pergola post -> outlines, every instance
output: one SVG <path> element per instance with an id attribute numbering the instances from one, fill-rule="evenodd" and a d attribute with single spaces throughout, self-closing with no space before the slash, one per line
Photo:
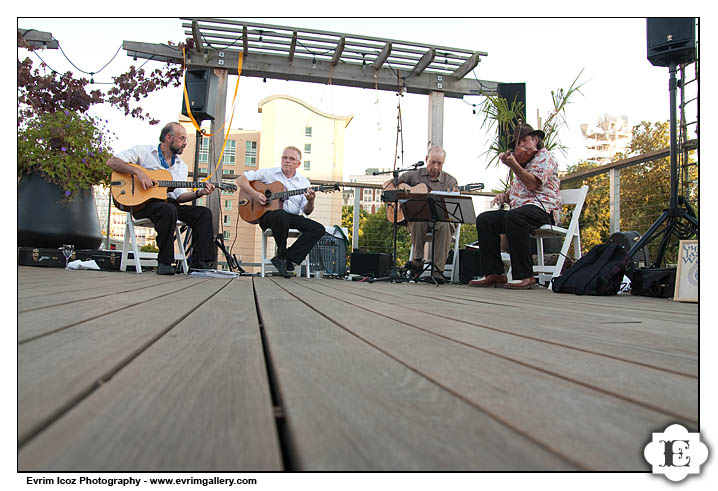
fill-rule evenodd
<path id="1" fill-rule="evenodd" d="M 210 132 L 212 135 L 210 143 L 210 160 L 207 172 L 212 173 L 222 153 L 222 149 L 224 142 L 224 136 L 228 129 L 225 125 L 228 78 L 228 70 L 225 68 L 214 68 L 214 73 L 218 78 L 216 103 L 214 113 L 215 118 L 211 123 Z M 221 198 L 221 190 L 216 190 L 218 198 L 213 194 L 207 200 L 209 209 L 212 211 L 213 233 L 216 238 L 222 213 Z M 215 183 L 222 182 L 223 167 L 223 163 L 221 160 L 218 167 L 210 181 Z"/>
<path id="2" fill-rule="evenodd" d="M 443 146 L 444 107 L 444 92 L 432 91 L 429 95 L 428 133 L 428 142 L 427 149 L 434 145 Z"/>

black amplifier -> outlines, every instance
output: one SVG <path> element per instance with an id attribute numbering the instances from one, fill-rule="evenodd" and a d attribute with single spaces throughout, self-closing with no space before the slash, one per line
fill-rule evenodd
<path id="1" fill-rule="evenodd" d="M 389 275 L 391 268 L 391 255 L 384 253 L 362 253 L 352 252 L 350 262 L 350 273 L 363 276 L 372 276 L 376 278 L 384 277 Z"/>

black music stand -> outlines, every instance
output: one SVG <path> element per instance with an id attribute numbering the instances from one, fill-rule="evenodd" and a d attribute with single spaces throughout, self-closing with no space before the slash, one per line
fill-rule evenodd
<path id="1" fill-rule="evenodd" d="M 475 223 L 475 217 L 472 198 L 468 196 L 462 196 L 448 192 L 433 192 L 426 194 L 412 194 L 410 198 L 399 202 L 407 222 L 430 222 L 432 235 L 431 252 L 431 257 L 429 262 L 419 274 L 419 281 L 431 282 L 438 286 L 439 284 L 434 277 L 434 271 L 443 276 L 443 271 L 439 270 L 435 263 L 434 245 L 436 222 L 446 222 L 455 224 L 468 223 Z M 428 279 L 422 279 L 421 275 L 429 270 Z"/>

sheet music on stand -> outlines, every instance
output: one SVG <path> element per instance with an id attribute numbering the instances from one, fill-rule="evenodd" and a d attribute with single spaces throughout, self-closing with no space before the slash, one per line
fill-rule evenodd
<path id="1" fill-rule="evenodd" d="M 413 194 L 408 198 L 404 200 L 398 200 L 407 221 L 426 221 L 447 222 L 456 224 L 461 223 L 475 223 L 476 217 L 473 206 L 473 199 L 469 196 L 463 196 L 457 193 L 434 191 L 427 194 Z"/>

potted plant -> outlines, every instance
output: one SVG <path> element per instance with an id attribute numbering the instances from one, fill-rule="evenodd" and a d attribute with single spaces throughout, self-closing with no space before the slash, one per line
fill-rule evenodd
<path id="1" fill-rule="evenodd" d="M 129 71 L 113 78 L 114 85 L 105 93 L 99 90 L 86 90 L 94 81 L 75 77 L 71 72 L 57 73 L 41 62 L 39 69 L 34 69 L 30 58 L 21 61 L 18 57 L 18 141 L 17 145 L 18 175 L 18 246 L 57 248 L 64 244 L 72 244 L 77 249 L 93 249 L 100 246 L 102 238 L 92 190 L 92 185 L 110 185 L 111 170 L 105 164 L 111 154 L 111 134 L 102 124 L 100 120 L 89 115 L 88 111 L 94 104 L 107 103 L 131 117 L 150 120 L 150 124 L 158 123 L 139 107 L 131 106 L 151 92 L 172 85 L 179 86 L 183 71 L 181 66 L 170 63 L 148 75 L 140 68 L 131 67 Z M 35 48 L 27 44 L 18 30 L 18 47 L 32 52 Z"/>
<path id="2" fill-rule="evenodd" d="M 78 249 L 95 249 L 101 244 L 102 238 L 94 200 L 91 190 L 94 184 L 109 185 L 110 171 L 105 163 L 111 154 L 109 134 L 100 127 L 94 118 L 68 110 L 42 113 L 25 121 L 18 131 L 17 151 L 18 173 L 18 245 L 25 246 L 54 248 L 66 243 L 73 244 Z"/>

